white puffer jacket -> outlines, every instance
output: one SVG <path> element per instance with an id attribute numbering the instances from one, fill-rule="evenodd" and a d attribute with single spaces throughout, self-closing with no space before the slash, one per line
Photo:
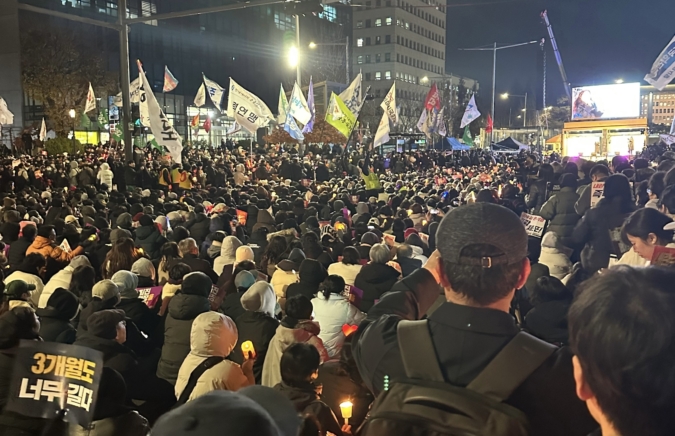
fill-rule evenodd
<path id="1" fill-rule="evenodd" d="M 220 256 L 215 257 L 213 269 L 215 273 L 219 276 L 222 274 L 223 270 L 226 265 L 233 265 L 236 261 L 236 250 L 243 245 L 237 237 L 233 236 L 228 236 L 224 238 L 221 247 Z"/>
<path id="2" fill-rule="evenodd" d="M 238 332 L 235 324 L 229 317 L 216 312 L 210 311 L 201 314 L 194 319 L 191 330 L 190 345 L 191 351 L 181 365 L 175 387 L 175 394 L 178 399 L 186 386 L 191 374 L 197 366 L 209 357 L 216 356 L 226 357 L 231 353 L 238 341 Z M 212 391 L 221 390 L 235 391 L 250 384 L 239 365 L 229 360 L 224 360 L 203 373 L 188 400 L 189 401 Z"/>
<path id="3" fill-rule="evenodd" d="M 539 263 L 548 266 L 550 275 L 562 280 L 569 272 L 570 274 L 573 265 L 566 253 L 562 250 L 566 249 L 559 243 L 557 234 L 553 232 L 548 232 L 542 237 L 541 248 L 541 255 L 540 253 Z"/>
<path id="4" fill-rule="evenodd" d="M 357 325 L 367 316 L 359 310 L 341 295 L 331 294 L 327 301 L 320 292 L 319 297 L 312 299 L 314 311 L 314 319 L 319 325 L 321 329 L 319 337 L 322 340 L 330 358 L 332 358 L 339 355 L 345 340 L 345 336 L 342 330 L 343 324 Z"/>

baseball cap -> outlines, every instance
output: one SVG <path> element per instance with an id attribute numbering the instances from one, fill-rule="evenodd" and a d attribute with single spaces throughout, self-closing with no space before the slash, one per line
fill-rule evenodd
<path id="1" fill-rule="evenodd" d="M 496 265 L 509 265 L 522 261 L 527 255 L 527 234 L 524 226 L 520 219 L 514 212 L 500 205 L 489 203 L 475 203 L 457 208 L 443 218 L 439 226 L 436 235 L 436 244 L 443 260 L 450 263 L 465 265 L 479 265 L 486 269 Z M 477 244 L 493 246 L 498 255 L 474 257 L 463 254 L 464 250 L 469 247 Z"/>
<path id="2" fill-rule="evenodd" d="M 249 289 L 255 282 L 255 277 L 248 271 L 242 271 L 237 274 L 234 280 L 235 287 L 238 289 L 243 288 Z"/>
<path id="3" fill-rule="evenodd" d="M 95 284 L 92 289 L 92 297 L 97 297 L 103 300 L 107 300 L 115 297 L 119 298 L 120 294 L 118 286 L 114 282 L 110 280 L 102 280 Z"/>
<path id="4" fill-rule="evenodd" d="M 3 294 L 13 297 L 19 298 L 22 294 L 27 293 L 36 289 L 36 286 L 19 279 L 7 283 Z"/>
<path id="5" fill-rule="evenodd" d="M 86 322 L 89 333 L 97 337 L 111 340 L 116 338 L 117 334 L 117 325 L 126 319 L 125 313 L 123 310 L 115 309 L 110 309 L 108 310 L 103 310 L 95 312 L 88 317 Z"/>

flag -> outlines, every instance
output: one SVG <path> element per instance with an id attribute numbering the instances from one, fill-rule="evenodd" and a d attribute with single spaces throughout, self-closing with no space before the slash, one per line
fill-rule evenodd
<path id="1" fill-rule="evenodd" d="M 308 133 L 312 132 L 315 118 L 315 106 L 314 102 L 313 81 L 310 75 L 310 81 L 308 91 L 308 99 L 307 103 L 311 114 L 311 118 L 308 123 L 307 122 L 302 131 L 304 133 Z"/>
<path id="2" fill-rule="evenodd" d="M 164 93 L 170 92 L 176 88 L 179 82 L 178 81 L 169 70 L 167 65 L 165 65 L 164 83 L 163 90 Z"/>
<path id="3" fill-rule="evenodd" d="M 95 109 L 96 109 L 96 97 L 95 97 L 92 85 L 89 82 L 89 90 L 87 95 L 85 108 L 84 112 L 85 114 Z"/>
<path id="4" fill-rule="evenodd" d="M 46 125 L 45 118 L 43 117 L 41 125 L 41 128 L 39 133 L 39 137 L 40 141 L 44 141 L 46 139 L 47 135 L 47 130 Z"/>
<path id="5" fill-rule="evenodd" d="M 211 100 L 218 110 L 222 112 L 221 103 L 225 89 L 223 88 L 217 83 L 203 76 L 204 83 L 206 87 L 206 90 Z"/>
<path id="6" fill-rule="evenodd" d="M 230 129 L 226 132 L 226 135 L 233 135 L 233 134 L 238 132 L 241 131 L 241 126 L 235 121 L 232 125 Z"/>
<path id="7" fill-rule="evenodd" d="M 191 122 L 191 127 L 196 128 L 198 131 L 200 117 L 199 114 L 198 114 L 194 116 Z"/>
<path id="8" fill-rule="evenodd" d="M 482 115 L 477 108 L 475 101 L 475 95 L 472 95 L 471 99 L 466 108 L 461 123 L 460 128 L 463 128 Z"/>
<path id="9" fill-rule="evenodd" d="M 485 129 L 486 133 L 491 133 L 493 130 L 493 121 L 490 114 L 487 115 L 486 127 Z"/>
<path id="10" fill-rule="evenodd" d="M 171 124 L 161 108 L 151 88 L 140 62 L 138 62 L 139 76 L 141 80 L 140 95 L 140 101 L 146 103 L 145 107 L 148 112 L 148 117 L 150 121 L 150 127 L 157 142 L 161 146 L 165 147 L 169 151 L 171 158 L 179 165 L 182 161 L 181 153 L 183 149 L 182 143 L 182 139 Z M 141 104 L 141 110 L 143 110 L 143 104 Z"/>
<path id="11" fill-rule="evenodd" d="M 278 125 L 282 125 L 286 122 L 286 118 L 289 110 L 289 104 L 282 83 L 280 90 L 279 100 L 278 105 L 278 109 L 279 115 L 277 119 Z"/>
<path id="12" fill-rule="evenodd" d="M 398 124 L 399 119 L 398 116 L 398 112 L 396 106 L 396 97 L 395 82 L 381 103 L 382 108 L 389 119 L 394 125 Z"/>
<path id="13" fill-rule="evenodd" d="M 462 139 L 465 144 L 470 146 L 474 146 L 473 138 L 468 125 L 465 128 L 464 134 Z"/>
<path id="14" fill-rule="evenodd" d="M 289 113 L 297 120 L 304 125 L 310 121 L 311 117 L 311 113 L 308 106 L 307 102 L 297 82 L 294 85 L 289 103 Z"/>
<path id="15" fill-rule="evenodd" d="M 390 131 L 390 120 L 388 116 L 386 110 L 382 116 L 376 133 L 374 138 L 373 147 L 377 147 L 389 141 L 390 139 L 389 135 Z"/>
<path id="16" fill-rule="evenodd" d="M 441 106 L 441 101 L 440 97 L 439 92 L 435 83 L 434 83 L 431 88 L 425 100 L 425 109 L 430 110 L 433 108 L 440 110 Z"/>
<path id="17" fill-rule="evenodd" d="M 140 82 L 139 78 L 137 78 L 130 83 L 130 103 L 139 103 L 139 94 Z M 119 107 L 123 107 L 123 99 L 121 91 L 113 99 L 113 105 Z"/>
<path id="18" fill-rule="evenodd" d="M 349 87 L 339 94 L 339 98 L 343 103 L 351 112 L 355 117 L 358 116 L 358 112 L 359 112 L 363 102 L 364 98 L 362 87 L 362 75 L 360 72 L 349 86 Z"/>
<path id="19" fill-rule="evenodd" d="M 0 125 L 8 125 L 13 124 L 14 118 L 13 114 L 8 108 L 6 101 L 0 96 Z"/>
<path id="20" fill-rule="evenodd" d="M 423 110 L 418 121 L 417 126 L 418 130 L 419 130 L 423 132 L 425 131 L 423 129 L 427 121 L 428 114 L 426 110 Z"/>
<path id="21" fill-rule="evenodd" d="M 206 96 L 205 85 L 202 83 L 198 90 L 194 100 L 194 103 L 196 107 L 201 107 L 205 105 L 206 101 Z"/>
<path id="22" fill-rule="evenodd" d="M 232 118 L 244 128 L 251 133 L 255 133 L 258 128 L 266 127 L 270 121 L 275 119 L 272 113 L 262 100 L 239 85 L 230 77 L 230 85 L 227 111 L 227 115 Z"/>
<path id="23" fill-rule="evenodd" d="M 328 123 L 334 127 L 348 139 L 356 123 L 356 117 L 338 95 L 332 93 L 325 119 Z"/>
<path id="24" fill-rule="evenodd" d="M 651 84 L 660 91 L 664 89 L 673 79 L 675 76 L 675 36 L 673 38 L 656 59 L 649 73 L 645 76 L 644 80 Z"/>
<path id="25" fill-rule="evenodd" d="M 675 118 L 674 116 L 673 122 L 671 126 L 670 134 L 673 135 L 675 134 Z"/>
<path id="26" fill-rule="evenodd" d="M 204 123 L 203 127 L 207 134 L 208 133 L 209 133 L 211 129 L 212 125 L 210 116 L 207 116 L 207 117 Z"/>
<path id="27" fill-rule="evenodd" d="M 434 131 L 441 136 L 445 137 L 447 134 L 447 132 L 444 117 L 444 108 L 442 108 L 438 113 L 436 117 L 436 122 L 434 127 Z"/>
<path id="28" fill-rule="evenodd" d="M 139 99 L 139 113 L 141 126 L 142 125 L 146 127 L 150 127 L 151 123 L 150 116 L 150 112 L 148 104 L 148 99 L 145 97 Z M 151 92 L 153 91 L 149 86 L 147 89 Z M 141 93 L 140 86 L 139 88 L 139 98 Z M 140 74 L 139 77 L 140 79 Z"/>
<path id="29" fill-rule="evenodd" d="M 294 117 L 293 117 L 290 112 L 287 114 L 287 118 L 284 124 L 284 130 L 289 133 L 291 137 L 299 141 L 304 141 L 304 136 L 302 132 L 295 121 Z"/>
<path id="30" fill-rule="evenodd" d="M 417 126 L 418 130 L 425 134 L 427 137 L 431 137 L 434 127 L 433 121 L 435 117 L 432 111 L 431 117 L 427 111 L 427 110 L 423 109 L 422 113 L 418 121 Z"/>

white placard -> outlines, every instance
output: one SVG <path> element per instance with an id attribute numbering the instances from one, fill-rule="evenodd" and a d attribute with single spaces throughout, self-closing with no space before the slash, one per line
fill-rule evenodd
<path id="1" fill-rule="evenodd" d="M 540 238 L 542 237 L 546 224 L 546 220 L 540 216 L 529 214 L 523 212 L 521 215 L 521 219 L 526 229 L 528 236 Z"/>

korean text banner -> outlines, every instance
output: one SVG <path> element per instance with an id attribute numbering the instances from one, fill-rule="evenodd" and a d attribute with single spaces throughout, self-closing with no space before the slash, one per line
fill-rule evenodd
<path id="1" fill-rule="evenodd" d="M 275 119 L 267 105 L 258 97 L 239 85 L 231 77 L 230 80 L 227 111 L 228 116 L 234 118 L 238 124 L 251 133 L 255 133 L 259 128 L 266 127 L 270 121 Z"/>
<path id="2" fill-rule="evenodd" d="M 675 77 L 675 37 L 674 37 L 663 50 L 655 61 L 650 72 L 643 78 L 645 80 L 659 90 L 663 90 Z"/>
<path id="3" fill-rule="evenodd" d="M 40 418 L 53 418 L 59 410 L 67 409 L 66 421 L 86 427 L 92 422 L 103 365 L 103 356 L 101 352 L 85 347 L 55 343 L 22 340 L 16 354 L 12 379 L 6 409 L 26 416 Z"/>
<path id="4" fill-rule="evenodd" d="M 349 138 L 356 123 L 356 117 L 339 97 L 334 93 L 333 93 L 330 100 L 328 110 L 327 109 L 325 120 L 347 138 Z"/>

